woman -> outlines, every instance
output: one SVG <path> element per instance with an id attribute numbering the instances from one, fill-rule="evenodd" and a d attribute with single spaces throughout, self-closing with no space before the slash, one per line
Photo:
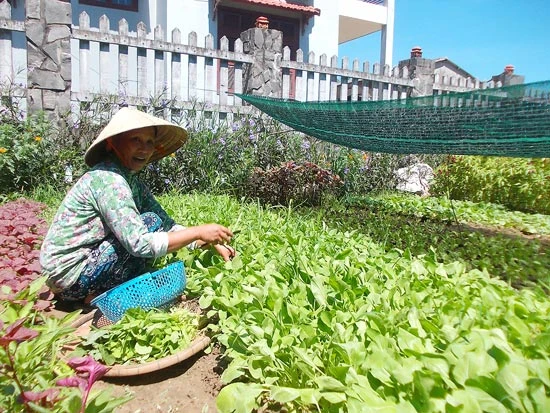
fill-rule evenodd
<path id="1" fill-rule="evenodd" d="M 225 261 L 230 260 L 235 254 L 234 249 L 226 244 L 233 235 L 230 229 L 217 224 L 207 224 L 185 228 L 175 223 L 162 208 L 136 174 L 148 164 L 172 153 L 184 144 L 187 139 L 187 132 L 182 128 L 169 122 L 134 109 L 122 108 L 114 116 L 85 153 L 85 163 L 92 168 L 81 177 L 69 191 L 64 199 L 42 244 L 40 260 L 48 285 L 58 300 L 89 303 L 94 297 L 107 290 L 149 270 L 148 265 L 152 260 L 184 247 L 212 245 Z"/>

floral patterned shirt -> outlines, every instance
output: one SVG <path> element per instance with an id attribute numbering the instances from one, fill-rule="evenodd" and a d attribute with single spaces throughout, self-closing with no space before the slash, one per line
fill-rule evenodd
<path id="1" fill-rule="evenodd" d="M 44 273 L 48 278 L 47 284 L 55 292 L 68 288 L 76 282 L 87 261 L 89 254 L 108 236 L 112 234 L 118 239 L 124 248 L 134 256 L 148 258 L 156 258 L 167 254 L 168 237 L 166 232 L 176 225 L 163 209 L 140 179 L 136 175 L 113 160 L 99 163 L 81 177 L 68 192 L 57 212 L 41 247 L 40 262 Z M 154 212 L 162 219 L 164 231 L 149 233 L 140 216 L 143 212 Z"/>

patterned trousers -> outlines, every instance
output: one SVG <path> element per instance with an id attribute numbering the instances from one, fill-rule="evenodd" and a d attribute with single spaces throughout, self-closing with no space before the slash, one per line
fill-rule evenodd
<path id="1" fill-rule="evenodd" d="M 98 247 L 93 250 L 86 264 L 77 281 L 69 288 L 57 294 L 56 298 L 66 301 L 82 301 L 91 294 L 98 295 L 139 275 L 149 271 L 148 264 L 150 259 L 132 256 L 120 243 L 113 234 L 101 242 Z M 141 217 L 149 232 L 157 232 L 162 226 L 162 221 L 159 216 L 151 212 L 145 212 Z"/>

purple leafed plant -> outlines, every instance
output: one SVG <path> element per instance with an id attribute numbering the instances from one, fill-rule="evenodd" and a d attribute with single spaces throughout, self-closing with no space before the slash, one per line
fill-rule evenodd
<path id="1" fill-rule="evenodd" d="M 92 386 L 99 379 L 110 369 L 89 356 L 72 358 L 66 363 L 77 372 L 75 376 L 70 377 L 58 380 L 56 385 L 68 387 L 78 387 L 82 392 L 82 398 L 81 413 L 85 412 L 86 403 Z"/>
<path id="2" fill-rule="evenodd" d="M 60 401 L 60 389 L 54 387 L 39 391 L 29 391 L 21 380 L 16 367 L 16 362 L 15 353 L 19 344 L 23 342 L 35 339 L 39 336 L 39 332 L 24 326 L 26 318 L 22 318 L 4 328 L 4 322 L 0 320 L 0 339 L 0 347 L 5 351 L 7 358 L 7 364 L 2 366 L 0 373 L 9 377 L 13 382 L 18 391 L 19 395 L 17 399 L 19 403 L 23 404 L 25 411 L 29 412 L 34 411 L 29 403 L 44 407 L 53 407 L 56 403 Z M 74 376 L 61 379 L 56 382 L 57 386 L 66 387 L 77 387 L 82 391 L 81 413 L 84 413 L 89 394 L 94 383 L 106 374 L 105 373 L 110 369 L 89 356 L 70 359 L 67 363 L 75 372 Z M 11 344 L 16 342 L 15 346 Z"/>
<path id="3" fill-rule="evenodd" d="M 25 341 L 33 339 L 38 336 L 38 332 L 23 326 L 26 318 L 22 318 L 7 327 L 4 333 L 0 338 L 0 345 L 4 350 L 7 356 L 8 363 L 3 369 L 5 374 L 12 379 L 15 385 L 18 389 L 21 395 L 20 400 L 24 404 L 26 411 L 31 411 L 28 403 L 34 395 L 28 394 L 29 398 L 25 394 L 24 387 L 20 380 L 15 367 L 15 359 L 14 352 L 11 352 L 10 345 L 13 341 L 18 344 Z M 0 319 L 0 330 L 4 329 L 4 323 Z"/>
<path id="4" fill-rule="evenodd" d="M 289 205 L 292 200 L 296 204 L 301 204 L 313 206 L 320 204 L 323 195 L 331 192 L 335 192 L 344 184 L 338 175 L 311 162 L 307 162 L 299 163 L 290 161 L 281 164 L 280 166 L 265 170 L 256 167 L 248 182 L 249 192 L 263 201 L 269 203 L 277 205 Z"/>
<path id="5" fill-rule="evenodd" d="M 17 293 L 25 288 L 34 280 L 40 276 L 41 270 L 39 262 L 39 248 L 47 229 L 47 224 L 39 215 L 45 206 L 40 203 L 24 199 L 20 199 L 0 206 L 0 285 L 9 287 L 11 291 L 8 295 L 0 291 L 0 299 L 12 301 Z M 51 293 L 45 289 L 39 295 L 39 299 L 35 305 L 37 309 L 45 309 L 50 307 Z"/>

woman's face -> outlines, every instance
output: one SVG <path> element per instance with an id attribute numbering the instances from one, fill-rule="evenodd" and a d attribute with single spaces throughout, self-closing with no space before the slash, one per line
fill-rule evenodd
<path id="1" fill-rule="evenodd" d="M 143 169 L 147 164 L 155 149 L 155 132 L 154 127 L 146 127 L 125 132 L 112 139 L 112 145 L 114 148 L 114 152 L 120 160 L 124 166 L 132 171 L 137 172 Z"/>

